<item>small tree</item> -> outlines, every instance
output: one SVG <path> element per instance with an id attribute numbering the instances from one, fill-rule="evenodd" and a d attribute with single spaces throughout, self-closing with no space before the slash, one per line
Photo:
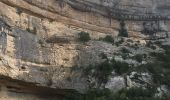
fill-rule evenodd
<path id="1" fill-rule="evenodd" d="M 79 38 L 78 36 L 79 41 L 83 42 L 87 42 L 91 39 L 89 33 L 83 31 L 79 33 L 78 34 Z"/>

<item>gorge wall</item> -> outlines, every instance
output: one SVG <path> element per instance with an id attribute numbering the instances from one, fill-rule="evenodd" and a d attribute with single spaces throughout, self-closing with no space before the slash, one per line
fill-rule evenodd
<path id="1" fill-rule="evenodd" d="M 131 1 L 127 0 L 122 0 L 118 2 L 114 0 L 46 0 L 0 0 L 0 65 L 1 69 L 0 71 L 1 91 L 4 98 L 11 100 L 12 96 L 16 96 L 16 100 L 21 99 L 30 100 L 27 96 L 36 100 L 42 99 L 39 95 L 43 95 L 45 91 L 49 91 L 50 95 L 53 95 L 51 100 L 54 99 L 62 97 L 65 92 L 77 92 L 75 91 L 83 92 L 88 88 L 86 78 L 82 76 L 82 72 L 74 70 L 75 66 L 84 66 L 95 63 L 95 64 L 99 63 L 103 60 L 99 55 L 104 52 L 107 56 L 112 56 L 117 49 L 114 45 L 98 41 L 92 41 L 85 43 L 78 42 L 78 33 L 84 31 L 90 33 L 91 40 L 96 40 L 107 35 L 110 35 L 116 38 L 119 32 L 120 26 L 120 21 L 124 21 L 130 37 L 143 40 L 149 37 L 141 33 L 144 28 L 144 22 L 149 26 L 154 25 L 157 29 L 157 35 L 160 36 L 169 34 L 170 28 L 170 5 L 169 7 L 170 2 L 167 0 L 161 1 L 163 0 L 135 0 Z M 125 86 L 121 77 L 118 82 L 122 84 L 116 84 L 111 88 L 121 87 Z M 26 96 L 21 98 L 22 93 Z"/>

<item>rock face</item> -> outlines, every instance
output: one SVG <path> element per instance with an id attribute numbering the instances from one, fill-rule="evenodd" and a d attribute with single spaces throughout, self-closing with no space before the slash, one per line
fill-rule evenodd
<path id="1" fill-rule="evenodd" d="M 7 95 L 9 92 L 16 96 L 16 100 L 21 99 L 27 99 L 31 92 L 35 91 L 39 92 L 39 88 L 43 87 L 45 92 L 48 87 L 48 91 L 61 91 L 65 92 L 70 91 L 77 91 L 82 92 L 86 90 L 88 86 L 87 82 L 81 71 L 73 70 L 77 66 L 86 66 L 90 64 L 98 64 L 102 59 L 99 55 L 104 52 L 107 56 L 112 56 L 117 49 L 116 47 L 111 44 L 100 41 L 95 41 L 102 37 L 109 35 L 116 37 L 120 28 L 120 20 L 124 20 L 130 36 L 140 39 L 143 38 L 141 33 L 145 29 L 145 25 L 150 25 L 151 28 L 146 30 L 144 34 L 149 35 L 155 34 L 160 36 L 169 34 L 170 26 L 169 16 L 170 12 L 168 4 L 170 4 L 169 0 L 164 0 L 165 2 L 161 0 L 135 0 L 131 1 L 127 0 L 118 1 L 112 0 L 44 0 L 0 0 L 0 64 L 1 68 L 0 73 L 0 79 L 5 80 L 1 85 L 1 94 L 7 99 L 11 100 L 11 97 Z M 121 87 L 125 87 L 124 80 L 120 77 L 116 78 L 112 78 L 106 87 L 120 89 Z M 77 40 L 79 32 L 84 31 L 90 33 L 92 40 L 86 43 L 82 43 Z M 25 97 L 17 97 L 21 94 L 14 93 L 19 90 L 27 96 Z M 11 80 L 15 80 L 15 84 L 21 81 L 23 85 L 20 86 L 12 84 Z M 32 95 L 29 97 L 37 100 L 42 99 Z M 33 84 L 30 91 L 26 84 Z M 155 24 L 156 32 L 151 30 Z M 16 87 L 12 91 L 10 87 Z M 10 78 L 6 80 L 3 77 Z M 5 83 L 11 84 L 9 86 Z M 41 96 L 43 93 L 40 92 Z M 62 94 L 57 94 L 61 96 Z"/>

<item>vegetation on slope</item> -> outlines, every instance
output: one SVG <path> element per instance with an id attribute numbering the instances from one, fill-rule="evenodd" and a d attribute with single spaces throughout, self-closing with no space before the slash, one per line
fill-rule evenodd
<path id="1" fill-rule="evenodd" d="M 98 65 L 91 65 L 87 67 L 84 68 L 84 71 L 85 75 L 89 76 L 97 80 L 96 82 L 101 85 L 97 86 L 99 87 L 92 88 L 94 87 L 92 85 L 89 90 L 84 94 L 74 94 L 68 95 L 68 100 L 170 100 L 170 96 L 166 94 L 160 99 L 160 98 L 155 97 L 155 93 L 157 92 L 157 87 L 159 87 L 163 84 L 169 86 L 170 89 L 170 47 L 168 46 L 162 47 L 165 49 L 165 53 L 151 53 L 151 56 L 155 58 L 155 59 L 153 62 L 137 66 L 138 67 L 132 68 L 131 69 L 130 65 L 124 62 L 116 61 L 115 59 L 109 60 L 107 59 L 102 63 Z M 108 89 L 104 88 L 105 87 L 101 88 L 102 84 L 106 84 L 112 74 L 113 70 L 114 71 L 119 75 L 123 75 L 128 73 L 133 70 L 134 72 L 134 70 L 138 72 L 147 72 L 151 74 L 153 79 L 153 83 L 152 86 L 148 87 L 133 87 L 128 89 L 128 88 L 123 89 L 114 93 Z M 139 62 L 141 62 L 143 57 L 143 55 L 137 55 L 133 58 L 135 59 Z M 122 50 L 123 52 L 127 52 L 127 50 Z M 104 56 L 104 58 L 108 58 L 106 57 Z"/>

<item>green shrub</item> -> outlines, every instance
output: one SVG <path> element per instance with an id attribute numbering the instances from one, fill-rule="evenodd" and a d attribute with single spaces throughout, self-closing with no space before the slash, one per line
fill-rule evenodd
<path id="1" fill-rule="evenodd" d="M 79 41 L 83 42 L 87 42 L 91 39 L 89 33 L 83 31 L 79 33 L 78 34 L 79 39 L 78 37 Z"/>
<path id="2" fill-rule="evenodd" d="M 141 63 L 142 62 L 144 57 L 143 54 L 136 54 L 136 55 L 132 57 L 132 58 L 136 60 L 136 61 Z"/>
<path id="3" fill-rule="evenodd" d="M 96 65 L 92 65 L 88 66 L 83 69 L 84 75 L 92 77 L 95 79 L 96 79 L 96 82 L 98 85 L 99 88 L 102 84 L 106 84 L 108 82 L 109 78 L 112 74 L 112 73 L 114 69 L 116 73 L 120 75 L 121 75 L 128 72 L 130 68 L 129 64 L 124 62 L 117 61 L 116 62 L 113 58 L 110 62 L 107 58 L 107 60 L 103 62 L 100 64 Z M 91 88 L 91 83 L 90 86 Z"/>
<path id="4" fill-rule="evenodd" d="M 130 46 L 130 47 L 136 50 L 139 49 L 138 43 L 137 45 L 136 43 Z"/>
<path id="5" fill-rule="evenodd" d="M 151 73 L 153 80 L 153 82 L 157 85 L 164 84 L 170 87 L 170 75 L 169 77 L 170 73 L 170 70 L 166 68 L 163 68 L 165 67 L 161 64 L 163 63 L 156 62 L 152 63 L 147 63 L 149 64 L 141 65 L 142 66 L 138 67 L 138 70 L 142 71 L 143 69 L 145 72 L 147 71 Z M 141 69 L 142 67 L 142 70 Z"/>
<path id="6" fill-rule="evenodd" d="M 156 58 L 157 62 L 156 63 L 160 62 L 158 63 L 162 64 L 159 66 L 163 66 L 161 67 L 166 68 L 170 70 L 170 47 L 166 47 L 165 49 L 164 47 L 165 51 L 166 52 L 162 53 L 151 52 L 150 55 Z"/>
<path id="7" fill-rule="evenodd" d="M 124 53 L 131 53 L 130 50 L 124 47 L 122 49 L 121 47 L 121 52 Z"/>
<path id="8" fill-rule="evenodd" d="M 85 67 L 84 72 L 84 74 L 92 77 L 95 78 L 97 83 L 98 83 L 98 87 L 99 87 L 103 84 L 106 84 L 108 82 L 110 74 L 111 76 L 113 69 L 113 68 L 109 62 L 108 60 L 105 61 L 100 64 L 96 65 L 91 65 L 87 67 Z"/>
<path id="9" fill-rule="evenodd" d="M 16 8 L 16 13 L 19 15 L 23 14 L 21 13 L 23 12 L 21 8 Z"/>
<path id="10" fill-rule="evenodd" d="M 111 35 L 107 35 L 103 38 L 98 39 L 109 43 L 114 43 L 114 39 Z"/>
<path id="11" fill-rule="evenodd" d="M 165 99 L 162 100 L 170 100 L 170 94 L 168 95 L 167 96 L 166 94 Z"/>
<path id="12" fill-rule="evenodd" d="M 122 54 L 121 55 L 124 60 L 126 60 L 129 56 L 129 54 L 125 53 L 124 53 Z"/>
<path id="13" fill-rule="evenodd" d="M 155 44 L 149 41 L 146 45 L 147 47 L 152 49 L 155 50 L 156 48 L 156 46 L 154 45 Z"/>
<path id="14" fill-rule="evenodd" d="M 65 100 L 87 100 L 83 97 L 85 97 L 85 95 L 77 93 L 69 93 L 65 95 Z"/>
<path id="15" fill-rule="evenodd" d="M 121 40 L 116 42 L 115 43 L 116 46 L 118 46 L 124 42 L 124 39 L 122 37 Z"/>
<path id="16" fill-rule="evenodd" d="M 154 96 L 155 90 L 153 89 L 144 89 L 135 87 L 133 88 L 127 89 L 123 89 L 118 92 L 114 94 L 114 98 L 116 98 L 113 100 L 154 100 Z"/>
<path id="17" fill-rule="evenodd" d="M 106 54 L 102 53 L 98 56 L 101 57 L 103 59 L 107 59 L 108 61 L 108 58 Z"/>
<path id="18" fill-rule="evenodd" d="M 128 72 L 130 68 L 129 64 L 124 62 L 117 61 L 116 62 L 114 58 L 113 60 L 112 58 L 111 63 L 116 73 L 118 73 L 120 75 Z"/>

